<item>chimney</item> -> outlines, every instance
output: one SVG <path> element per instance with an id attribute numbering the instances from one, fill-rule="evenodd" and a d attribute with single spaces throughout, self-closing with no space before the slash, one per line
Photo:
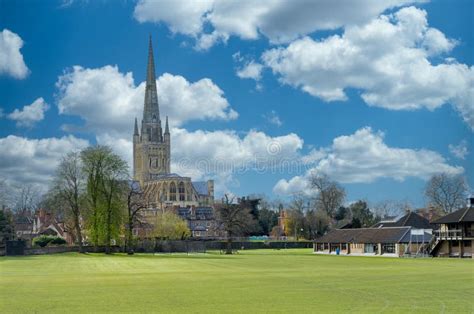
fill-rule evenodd
<path id="1" fill-rule="evenodd" d="M 469 207 L 472 208 L 474 207 L 474 197 L 470 197 L 469 200 Z"/>

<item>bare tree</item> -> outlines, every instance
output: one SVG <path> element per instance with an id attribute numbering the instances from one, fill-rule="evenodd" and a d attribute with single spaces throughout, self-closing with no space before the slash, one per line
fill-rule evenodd
<path id="1" fill-rule="evenodd" d="M 305 216 L 305 212 L 309 211 L 310 205 L 310 198 L 302 194 L 295 194 L 289 206 L 289 210 L 287 212 L 287 218 L 285 222 L 286 226 L 287 235 L 289 236 L 294 235 L 296 241 L 299 235 L 303 233 L 306 226 Z"/>
<path id="2" fill-rule="evenodd" d="M 446 213 L 450 213 L 459 208 L 465 205 L 465 200 L 467 192 L 467 185 L 463 176 L 457 175 L 450 175 L 442 172 L 441 174 L 433 175 L 427 183 L 425 189 L 425 195 L 430 205 L 432 205 L 440 209 Z"/>
<path id="3" fill-rule="evenodd" d="M 53 193 L 56 192 L 59 199 L 65 202 L 66 208 L 72 218 L 73 227 L 75 232 L 75 239 L 78 244 L 80 253 L 84 252 L 83 247 L 82 229 L 81 226 L 82 214 L 80 201 L 83 195 L 85 188 L 85 180 L 82 168 L 80 154 L 77 152 L 71 152 L 62 159 L 57 169 L 54 182 Z"/>
<path id="4" fill-rule="evenodd" d="M 11 210 L 12 204 L 12 188 L 7 182 L 5 179 L 0 179 L 0 209 L 6 208 L 10 208 Z"/>
<path id="5" fill-rule="evenodd" d="M 222 204 L 218 205 L 216 208 L 216 213 L 218 221 L 220 222 L 227 234 L 227 239 L 226 254 L 232 254 L 232 240 L 234 236 L 240 235 L 244 233 L 255 224 L 254 218 L 251 213 L 251 209 L 243 204 L 233 204 L 233 198 L 231 198 L 225 193 Z"/>
<path id="6" fill-rule="evenodd" d="M 382 200 L 376 203 L 371 206 L 373 210 L 376 215 L 383 219 L 383 218 L 393 216 L 397 216 L 406 212 L 411 211 L 413 207 L 409 201 Z"/>
<path id="7" fill-rule="evenodd" d="M 330 218 L 325 211 L 311 209 L 305 213 L 305 233 L 308 237 L 308 239 L 314 239 L 319 236 L 324 235 L 329 228 Z"/>
<path id="8" fill-rule="evenodd" d="M 41 198 L 41 194 L 38 188 L 31 184 L 26 184 L 16 189 L 16 193 L 13 191 L 14 197 L 13 195 L 14 201 L 14 209 L 17 211 L 26 211 L 31 212 L 35 211 L 38 207 Z"/>
<path id="9" fill-rule="evenodd" d="M 345 199 L 345 190 L 336 182 L 331 180 L 327 175 L 323 174 L 313 174 L 310 178 L 310 185 L 313 190 L 316 190 L 317 194 L 315 198 L 316 208 L 323 210 L 331 217 L 333 217 L 336 211 L 343 203 Z"/>
<path id="10" fill-rule="evenodd" d="M 143 192 L 140 187 L 139 183 L 135 181 L 131 181 L 128 188 L 127 195 L 127 207 L 128 213 L 127 220 L 128 218 L 127 227 L 127 234 L 126 247 L 128 254 L 133 254 L 132 246 L 133 230 L 139 214 L 140 210 L 146 208 L 146 204 L 144 198 Z"/>

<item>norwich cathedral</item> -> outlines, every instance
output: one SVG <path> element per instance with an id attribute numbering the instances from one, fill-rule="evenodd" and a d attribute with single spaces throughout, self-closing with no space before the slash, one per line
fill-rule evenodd
<path id="1" fill-rule="evenodd" d="M 168 117 L 166 116 L 165 125 L 163 130 L 158 99 L 152 43 L 150 36 L 148 52 L 148 59 L 143 114 L 140 129 L 136 117 L 134 126 L 133 141 L 133 176 L 135 181 L 139 182 L 145 194 L 150 211 L 162 210 L 166 208 L 176 208 L 182 217 L 189 208 L 190 213 L 201 210 L 210 211 L 214 202 L 214 184 L 213 180 L 193 182 L 190 177 L 184 177 L 170 171 L 171 165 L 171 137 Z"/>

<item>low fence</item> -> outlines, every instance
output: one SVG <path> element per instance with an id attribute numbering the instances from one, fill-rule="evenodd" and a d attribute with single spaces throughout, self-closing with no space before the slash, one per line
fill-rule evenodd
<path id="1" fill-rule="evenodd" d="M 147 240 L 141 240 L 136 243 L 133 248 L 134 252 L 141 253 L 203 253 L 210 250 L 225 250 L 227 247 L 227 241 L 210 241 L 188 240 L 178 240 L 174 241 L 168 240 L 157 240 L 149 239 Z M 308 241 L 289 242 L 279 241 L 270 241 L 264 242 L 258 241 L 232 241 L 232 250 L 274 249 L 312 248 L 313 243 Z M 61 253 L 74 252 L 79 252 L 78 246 L 48 246 L 42 248 L 38 247 L 30 248 L 22 247 L 21 250 L 7 251 L 5 255 L 37 255 Z M 83 246 L 84 252 L 91 253 L 105 253 L 105 246 Z M 111 253 L 125 252 L 125 248 L 120 246 L 111 246 Z"/>
<path id="2" fill-rule="evenodd" d="M 227 241 L 207 241 L 189 240 L 179 241 L 157 240 L 158 241 L 150 240 L 144 240 L 137 243 L 134 250 L 141 253 L 152 253 L 156 252 L 161 253 L 186 252 L 205 252 L 209 250 L 225 250 L 227 247 Z M 278 241 L 269 241 L 265 242 L 261 241 L 232 241 L 232 249 L 235 250 L 269 249 L 280 249 L 303 248 L 313 248 L 313 243 L 309 241 L 288 242 Z"/>
<path id="3" fill-rule="evenodd" d="M 54 254 L 59 253 L 76 252 L 80 251 L 78 246 L 46 246 L 48 247 L 38 248 L 39 247 L 29 248 L 24 250 L 24 255 L 35 255 Z M 105 246 L 94 247 L 92 246 L 84 246 L 83 248 L 84 252 L 91 253 L 104 253 L 106 249 Z M 117 253 L 123 250 L 118 246 L 111 246 L 110 251 L 113 253 Z"/>

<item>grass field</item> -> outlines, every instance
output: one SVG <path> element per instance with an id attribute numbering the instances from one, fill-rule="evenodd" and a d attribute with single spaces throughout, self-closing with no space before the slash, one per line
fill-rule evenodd
<path id="1" fill-rule="evenodd" d="M 118 255 L 110 256 L 90 254 L 82 255 L 72 253 L 44 256 L 0 257 L 0 313 L 23 312 L 183 312 L 244 312 L 248 313 L 263 312 L 379 312 L 474 313 L 474 261 L 454 259 L 406 259 L 330 256 L 313 255 L 309 249 L 276 251 L 270 250 L 244 251 L 232 256 L 208 253 L 193 255 Z"/>

